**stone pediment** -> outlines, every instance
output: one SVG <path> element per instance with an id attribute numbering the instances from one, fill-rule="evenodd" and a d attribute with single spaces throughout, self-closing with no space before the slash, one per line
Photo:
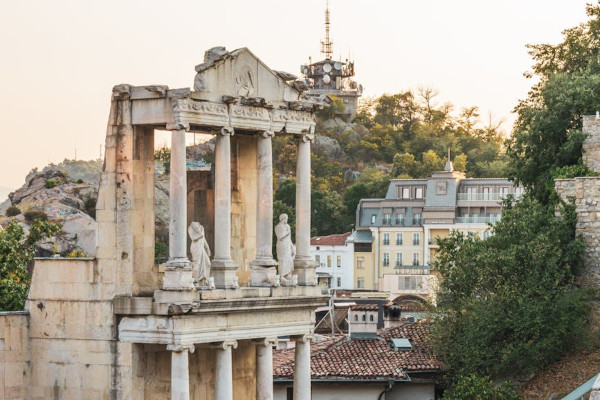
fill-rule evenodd
<path id="1" fill-rule="evenodd" d="M 228 96 L 253 99 L 258 98 L 264 99 L 266 103 L 276 107 L 289 102 L 302 100 L 302 92 L 296 89 L 301 86 L 295 80 L 293 75 L 274 71 L 265 64 L 247 48 L 242 48 L 229 52 L 222 47 L 215 47 L 205 53 L 204 63 L 195 67 L 197 72 L 194 82 L 194 89 L 203 99 L 220 102 L 224 95 Z"/>

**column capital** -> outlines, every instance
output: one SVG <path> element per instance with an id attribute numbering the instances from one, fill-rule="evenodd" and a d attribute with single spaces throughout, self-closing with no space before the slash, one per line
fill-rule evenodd
<path id="1" fill-rule="evenodd" d="M 190 127 L 189 123 L 176 122 L 174 123 L 167 123 L 166 125 L 166 129 L 172 131 L 189 131 Z"/>
<path id="2" fill-rule="evenodd" d="M 194 353 L 196 347 L 192 344 L 170 344 L 168 345 L 167 346 L 167 351 L 180 352 L 187 351 L 190 353 Z"/>
<path id="3" fill-rule="evenodd" d="M 262 134 L 259 135 L 263 138 L 269 139 L 274 137 L 275 136 L 275 132 L 270 130 L 260 133 Z"/>
<path id="4" fill-rule="evenodd" d="M 314 335 L 312 334 L 305 334 L 301 335 L 297 335 L 291 336 L 291 339 L 297 342 L 307 343 L 311 342 L 314 337 Z"/>
<path id="5" fill-rule="evenodd" d="M 259 346 L 271 347 L 277 344 L 279 338 L 275 337 L 269 337 L 265 338 L 261 338 L 252 340 Z"/>
<path id="6" fill-rule="evenodd" d="M 226 341 L 219 342 L 215 342 L 210 344 L 210 347 L 218 349 L 227 350 L 228 347 L 232 347 L 233 349 L 237 349 L 238 345 L 238 344 L 237 340 L 224 340 Z"/>
<path id="7" fill-rule="evenodd" d="M 223 136 L 233 136 L 234 134 L 234 128 L 230 126 L 224 126 L 226 127 L 222 127 L 218 133 Z"/>
<path id="8" fill-rule="evenodd" d="M 295 137 L 298 142 L 303 142 L 305 143 L 310 142 L 310 143 L 314 142 L 315 135 L 309 130 L 303 130 L 300 134 L 296 135 L 295 136 Z"/>

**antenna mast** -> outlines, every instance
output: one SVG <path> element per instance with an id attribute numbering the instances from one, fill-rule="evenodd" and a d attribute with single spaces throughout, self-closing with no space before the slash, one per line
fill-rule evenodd
<path id="1" fill-rule="evenodd" d="M 325 41 L 321 41 L 321 53 L 325 55 L 326 59 L 332 59 L 332 44 L 333 44 L 330 40 L 330 17 L 329 4 L 329 0 L 327 0 L 325 14 Z"/>

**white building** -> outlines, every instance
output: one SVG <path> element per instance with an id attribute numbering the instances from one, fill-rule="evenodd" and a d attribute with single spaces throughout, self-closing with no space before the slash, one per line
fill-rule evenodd
<path id="1" fill-rule="evenodd" d="M 354 246 L 346 242 L 352 232 L 347 233 L 313 237 L 310 242 L 310 249 L 311 255 L 317 263 L 316 271 L 319 285 L 325 290 L 330 288 L 335 289 L 345 289 L 349 290 L 354 289 Z"/>

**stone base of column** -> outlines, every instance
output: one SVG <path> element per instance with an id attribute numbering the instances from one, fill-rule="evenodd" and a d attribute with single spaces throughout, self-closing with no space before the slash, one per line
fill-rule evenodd
<path id="1" fill-rule="evenodd" d="M 309 259 L 294 259 L 294 270 L 293 274 L 298 276 L 298 286 L 313 286 L 317 284 L 316 268 L 317 264 L 315 260 Z"/>
<path id="2" fill-rule="evenodd" d="M 257 261 L 250 263 L 250 286 L 271 286 L 275 284 L 275 279 L 277 272 L 277 262 L 274 260 Z"/>
<path id="3" fill-rule="evenodd" d="M 165 272 L 163 280 L 163 290 L 173 290 L 177 291 L 186 290 L 194 290 L 192 267 L 190 261 L 185 258 L 183 259 L 179 259 L 169 260 L 165 265 Z"/>
<path id="4" fill-rule="evenodd" d="M 213 260 L 211 263 L 211 271 L 210 275 L 214 278 L 215 283 L 215 287 L 220 289 L 227 288 L 232 288 L 237 287 L 237 278 L 236 273 L 239 267 L 237 263 L 232 260 Z"/>

